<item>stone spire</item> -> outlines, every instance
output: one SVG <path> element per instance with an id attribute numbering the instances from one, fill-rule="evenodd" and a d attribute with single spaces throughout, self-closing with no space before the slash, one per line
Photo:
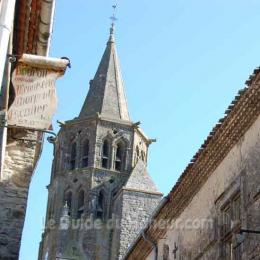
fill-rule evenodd
<path id="1" fill-rule="evenodd" d="M 93 80 L 90 81 L 90 86 L 89 91 L 79 116 L 80 118 L 98 115 L 111 119 L 130 121 L 124 87 L 123 81 L 120 69 L 119 61 L 117 55 L 114 36 L 114 27 L 113 23 L 110 29 L 110 34 L 105 51 L 102 58 L 97 71 Z"/>

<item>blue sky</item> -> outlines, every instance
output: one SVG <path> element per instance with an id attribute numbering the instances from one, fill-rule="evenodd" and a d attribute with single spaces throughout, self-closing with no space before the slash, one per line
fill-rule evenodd
<path id="1" fill-rule="evenodd" d="M 157 138 L 157 142 L 150 147 L 148 170 L 161 192 L 167 194 L 217 121 L 224 115 L 224 111 L 252 72 L 260 63 L 260 45 L 259 22 L 260 1 L 256 0 L 167 0 L 161 1 L 141 0 L 118 0 L 116 39 L 127 94 L 130 113 L 133 121 L 141 121 L 143 130 L 152 138 Z M 52 57 L 68 56 L 73 64 L 64 77 L 57 82 L 59 105 L 54 121 L 71 119 L 78 115 L 87 93 L 89 80 L 93 78 L 105 47 L 109 32 L 109 19 L 114 1 L 108 0 L 79 0 L 75 1 L 57 1 L 51 52 Z M 46 186 L 49 184 L 52 158 L 52 145 L 45 141 L 42 157 L 32 180 L 19 260 L 33 260 L 37 258 L 46 209 L 47 195 Z M 56 133 L 59 127 L 55 124 Z"/>

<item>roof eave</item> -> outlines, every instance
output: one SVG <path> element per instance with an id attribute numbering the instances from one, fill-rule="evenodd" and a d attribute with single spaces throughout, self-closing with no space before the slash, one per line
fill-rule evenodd
<path id="1" fill-rule="evenodd" d="M 226 112 L 226 116 L 215 126 L 210 134 L 195 156 L 193 158 L 176 183 L 168 195 L 169 201 L 165 202 L 153 218 L 154 219 L 166 219 L 171 220 L 179 216 L 184 208 L 188 205 L 201 186 L 204 184 L 207 179 L 214 171 L 229 152 L 255 121 L 260 114 L 260 86 L 260 68 L 257 68 L 246 83 L 248 87 L 239 92 L 235 99 L 231 104 L 229 108 Z M 123 259 L 135 259 L 133 258 L 144 259 L 151 251 L 153 246 L 149 245 L 140 234 L 129 249 L 125 258 Z M 163 229 L 159 230 L 152 224 L 146 227 L 143 231 L 149 234 L 154 240 L 158 240 L 160 236 L 165 235 L 167 229 Z M 216 159 L 216 161 L 211 162 L 215 156 L 207 157 L 209 150 L 213 150 L 213 146 L 218 144 L 222 153 Z M 202 169 L 201 162 L 204 160 L 208 165 L 213 164 L 211 168 Z M 229 141 L 226 146 L 220 143 L 218 136 L 222 136 L 222 142 L 224 138 Z M 229 137 L 228 132 L 235 134 L 232 128 L 240 127 L 235 136 Z M 236 118 L 239 123 L 237 125 L 231 124 Z M 195 174 L 197 181 L 197 186 L 193 181 Z M 185 201 L 181 200 L 185 197 Z"/>

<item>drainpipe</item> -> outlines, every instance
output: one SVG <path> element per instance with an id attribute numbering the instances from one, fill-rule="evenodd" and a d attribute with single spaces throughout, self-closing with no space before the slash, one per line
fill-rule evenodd
<path id="1" fill-rule="evenodd" d="M 7 108 L 8 102 L 7 103 L 9 85 L 10 79 L 11 65 L 8 59 L 8 54 L 12 49 L 12 33 L 14 18 L 15 6 L 16 0 L 2 0 L 0 3 L 0 90 L 3 96 L 1 108 L 1 112 L 0 119 L 5 119 L 5 112 L 3 112 Z M 5 151 L 7 136 L 7 129 L 1 127 L 0 131 L 1 135 L 0 142 L 0 180 L 2 174 Z M 1 88 L 4 87 L 4 89 Z"/>
<path id="2" fill-rule="evenodd" d="M 141 237 L 148 242 L 153 245 L 153 249 L 155 249 L 155 260 L 158 260 L 158 248 L 157 244 L 153 241 L 152 241 L 145 236 L 145 233 L 150 225 L 149 223 L 153 223 L 152 222 L 163 207 L 168 201 L 169 199 L 169 195 L 168 195 L 164 197 L 163 197 L 159 204 L 155 209 L 151 215 L 153 215 L 152 216 L 148 222 L 148 223 L 145 228 L 142 229 L 139 233 L 135 240 L 132 242 L 125 255 L 123 259 L 123 260 L 127 260 L 129 255 L 130 255 L 134 248 L 137 242 Z"/>
<path id="3" fill-rule="evenodd" d="M 14 17 L 15 7 L 16 0 L 2 0 L 0 14 L 0 87 L 2 86 L 3 76 L 4 71 L 6 63 L 8 47 L 10 38 L 12 31 Z"/>
<path id="4" fill-rule="evenodd" d="M 151 244 L 152 244 L 153 248 L 155 252 L 155 260 L 158 260 L 158 247 L 157 242 L 156 242 L 152 240 L 147 236 L 145 235 L 145 231 L 148 229 L 149 223 L 148 226 L 141 231 L 141 234 L 145 241 L 146 241 Z M 159 204 L 155 209 L 152 214 L 152 217 L 150 219 L 150 223 L 154 220 L 155 216 L 159 213 L 162 208 L 167 202 L 169 198 L 169 195 L 168 195 L 164 197 L 163 197 Z"/>
<path id="5" fill-rule="evenodd" d="M 142 236 L 144 239 L 146 241 L 152 245 L 155 252 L 155 255 L 154 260 L 158 260 L 158 247 L 157 243 L 152 240 L 147 236 L 145 234 L 144 229 L 142 232 Z"/>

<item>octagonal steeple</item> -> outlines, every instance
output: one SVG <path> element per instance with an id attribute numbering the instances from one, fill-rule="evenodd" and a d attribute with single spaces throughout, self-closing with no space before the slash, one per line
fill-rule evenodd
<path id="1" fill-rule="evenodd" d="M 89 91 L 79 116 L 81 118 L 95 116 L 98 114 L 106 118 L 118 120 L 130 121 L 130 117 L 129 115 L 123 81 L 122 77 L 118 58 L 116 48 L 114 36 L 114 25 L 110 29 L 110 34 L 105 51 L 103 55 L 94 78 L 94 79 L 90 81 L 90 86 Z"/>

